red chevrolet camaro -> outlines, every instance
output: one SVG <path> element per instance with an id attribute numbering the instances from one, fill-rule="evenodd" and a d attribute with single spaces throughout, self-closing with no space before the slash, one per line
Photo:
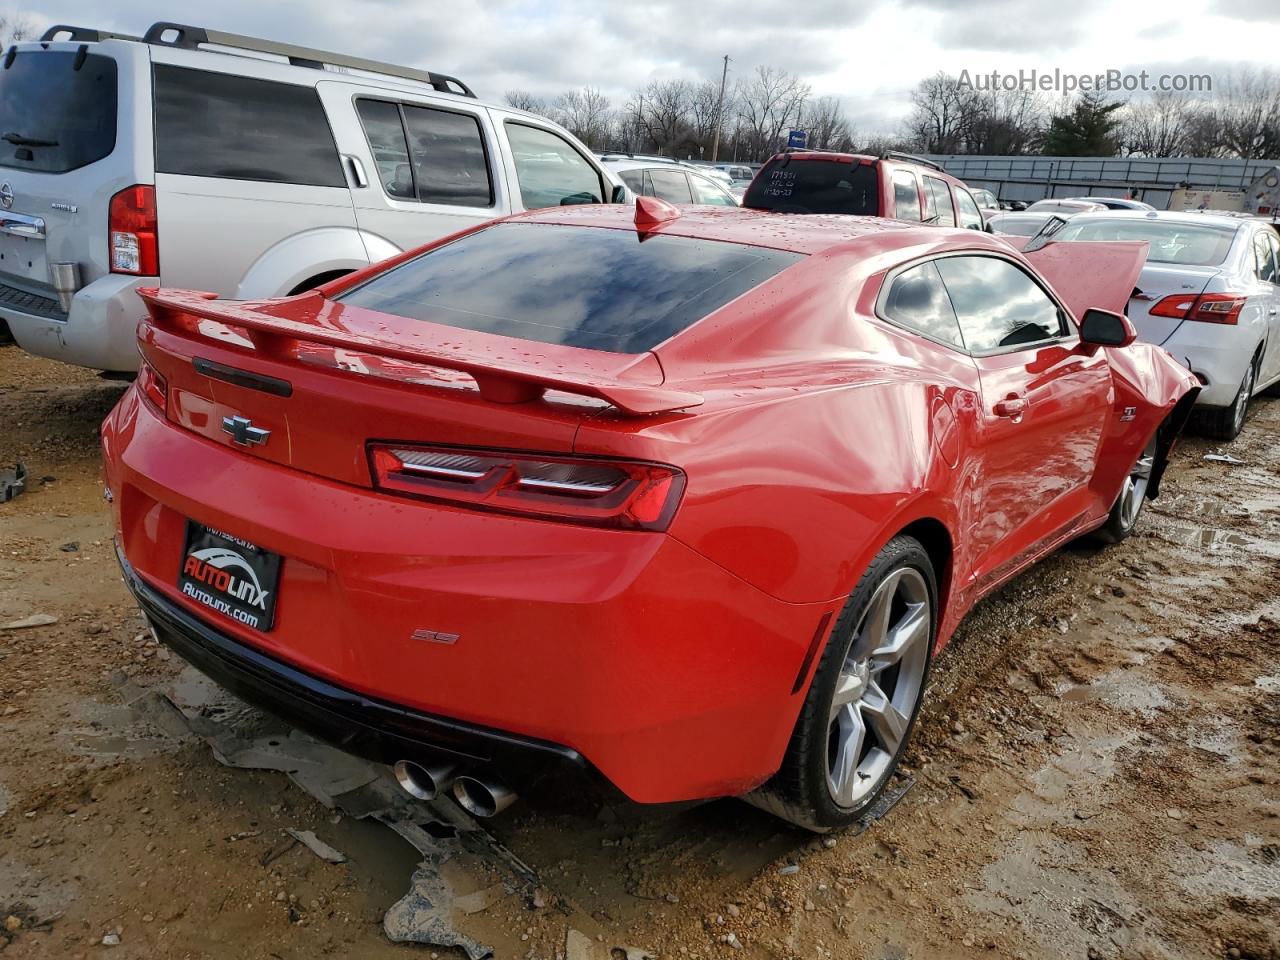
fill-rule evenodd
<path id="1" fill-rule="evenodd" d="M 637 205 L 549 209 L 483 225 L 294 298 L 228 303 L 194 291 L 144 290 L 150 317 L 139 326 L 142 373 L 104 424 L 102 441 L 124 575 L 160 639 L 229 689 L 352 752 L 392 764 L 405 789 L 424 797 L 449 789 L 472 812 L 490 815 L 535 780 L 577 767 L 642 803 L 739 795 L 816 831 L 847 824 L 882 791 L 905 747 L 934 657 L 978 599 L 1066 541 L 1088 533 L 1123 539 L 1153 496 L 1198 382 L 1162 349 L 1139 343 L 1122 311 L 1146 253 L 1143 244 L 1052 244 L 1028 254 L 988 234 L 872 219 L 674 207 L 646 197 Z"/>

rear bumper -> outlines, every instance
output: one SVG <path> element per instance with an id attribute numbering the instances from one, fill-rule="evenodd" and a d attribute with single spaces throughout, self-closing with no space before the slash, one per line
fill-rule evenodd
<path id="1" fill-rule="evenodd" d="M 201 672 L 242 699 L 352 754 L 389 765 L 401 759 L 425 762 L 449 756 L 474 769 L 486 766 L 523 783 L 551 772 L 584 772 L 589 766 L 580 754 L 566 747 L 438 717 L 373 698 L 320 679 L 241 643 L 149 587 L 135 572 L 117 544 L 117 556 L 125 582 L 161 641 Z"/>
<path id="2" fill-rule="evenodd" d="M 24 304 L 18 299 L 0 300 L 0 320 L 5 320 L 16 343 L 29 353 L 94 369 L 119 372 L 137 371 L 139 359 L 136 342 L 136 326 L 146 310 L 135 292 L 138 287 L 156 285 L 159 279 L 110 274 L 88 284 L 75 293 L 70 314 L 62 315 L 41 305 Z"/>
<path id="3" fill-rule="evenodd" d="M 544 753 L 582 757 L 631 800 L 656 804 L 746 793 L 779 767 L 804 694 L 791 693 L 810 641 L 829 604 L 791 604 L 776 600 L 671 537 L 507 517 L 410 501 L 302 473 L 214 443 L 162 419 L 132 388 L 102 426 L 104 459 L 124 562 L 154 608 L 163 602 L 176 650 L 232 689 L 248 684 L 247 700 L 265 692 L 269 712 L 277 695 L 261 670 L 286 671 L 295 685 L 324 684 L 334 722 L 300 707 L 301 724 L 343 744 L 333 724 L 361 722 L 349 749 L 384 758 L 387 743 L 494 754 L 496 742 L 540 743 Z M 175 587 L 187 517 L 237 536 L 283 557 L 274 628 L 260 633 L 194 603 Z M 397 717 L 413 717 L 413 734 L 401 743 Z M 431 630 L 457 636 L 454 642 L 430 642 Z"/>
<path id="4" fill-rule="evenodd" d="M 1197 406 L 1227 408 L 1234 402 L 1249 365 L 1252 361 L 1259 342 L 1252 328 L 1245 326 L 1236 327 L 1206 323 L 1184 322 L 1163 345 L 1176 359 L 1188 363 L 1191 369 L 1205 384 L 1196 401 Z"/>

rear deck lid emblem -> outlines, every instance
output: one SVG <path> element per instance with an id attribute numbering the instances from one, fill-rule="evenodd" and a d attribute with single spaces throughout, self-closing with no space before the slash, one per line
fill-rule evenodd
<path id="1" fill-rule="evenodd" d="M 238 416 L 224 417 L 222 425 L 223 431 L 230 435 L 234 443 L 245 446 L 264 445 L 270 437 L 270 431 L 264 428 L 254 426 L 250 419 Z"/>

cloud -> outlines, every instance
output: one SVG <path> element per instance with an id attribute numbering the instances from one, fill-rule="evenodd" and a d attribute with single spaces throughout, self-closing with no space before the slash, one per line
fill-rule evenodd
<path id="1" fill-rule="evenodd" d="M 1212 8 L 1214 12 L 1227 17 L 1248 21 L 1269 20 L 1280 22 L 1280 4 L 1273 0 L 1216 0 Z"/>
<path id="2" fill-rule="evenodd" d="M 927 28 L 932 27 L 937 38 L 949 48 L 965 48 L 974 50 L 1055 53 L 1081 42 L 1087 35 L 1089 16 L 1101 7 L 1104 0 L 974 0 L 959 7 L 950 0 L 907 0 L 907 6 L 923 8 L 929 11 L 920 26 Z M 1046 52 L 1041 45 L 1050 45 Z"/>

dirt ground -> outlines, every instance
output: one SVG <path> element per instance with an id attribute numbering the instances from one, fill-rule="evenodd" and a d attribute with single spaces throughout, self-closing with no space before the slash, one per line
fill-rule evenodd
<path id="1" fill-rule="evenodd" d="M 1227 448 L 1191 436 L 1180 446 L 1160 500 L 1148 507 L 1136 536 L 1114 548 L 1068 547 L 980 605 L 939 659 L 907 766 L 917 783 L 886 817 L 861 834 L 814 839 L 734 800 L 679 811 L 523 802 L 487 826 L 539 876 L 539 893 L 507 892 L 481 869 L 459 870 L 456 885 L 490 890 L 492 903 L 455 920 L 503 958 L 829 958 L 873 960 L 916 958 L 1280 958 L 1280 399 L 1259 402 L 1244 435 Z M 204 743 L 171 738 L 139 717 L 120 698 L 122 681 L 158 688 L 182 678 L 182 664 L 150 640 L 117 574 L 100 482 L 95 428 L 123 389 L 83 371 L 33 359 L 11 347 L 0 349 L 0 470 L 20 457 L 32 473 L 29 492 L 0 509 L 0 625 L 38 613 L 58 618 L 52 625 L 0 631 L 0 954 L 9 957 L 357 958 L 462 957 L 461 951 L 393 944 L 382 933 L 383 912 L 404 893 L 418 854 L 383 825 L 334 815 L 280 774 L 223 767 Z M 289 827 L 313 831 L 352 859 L 333 866 L 299 845 L 264 865 Z M 1221 448 L 1245 463 L 1231 466 L 1202 459 Z"/>

